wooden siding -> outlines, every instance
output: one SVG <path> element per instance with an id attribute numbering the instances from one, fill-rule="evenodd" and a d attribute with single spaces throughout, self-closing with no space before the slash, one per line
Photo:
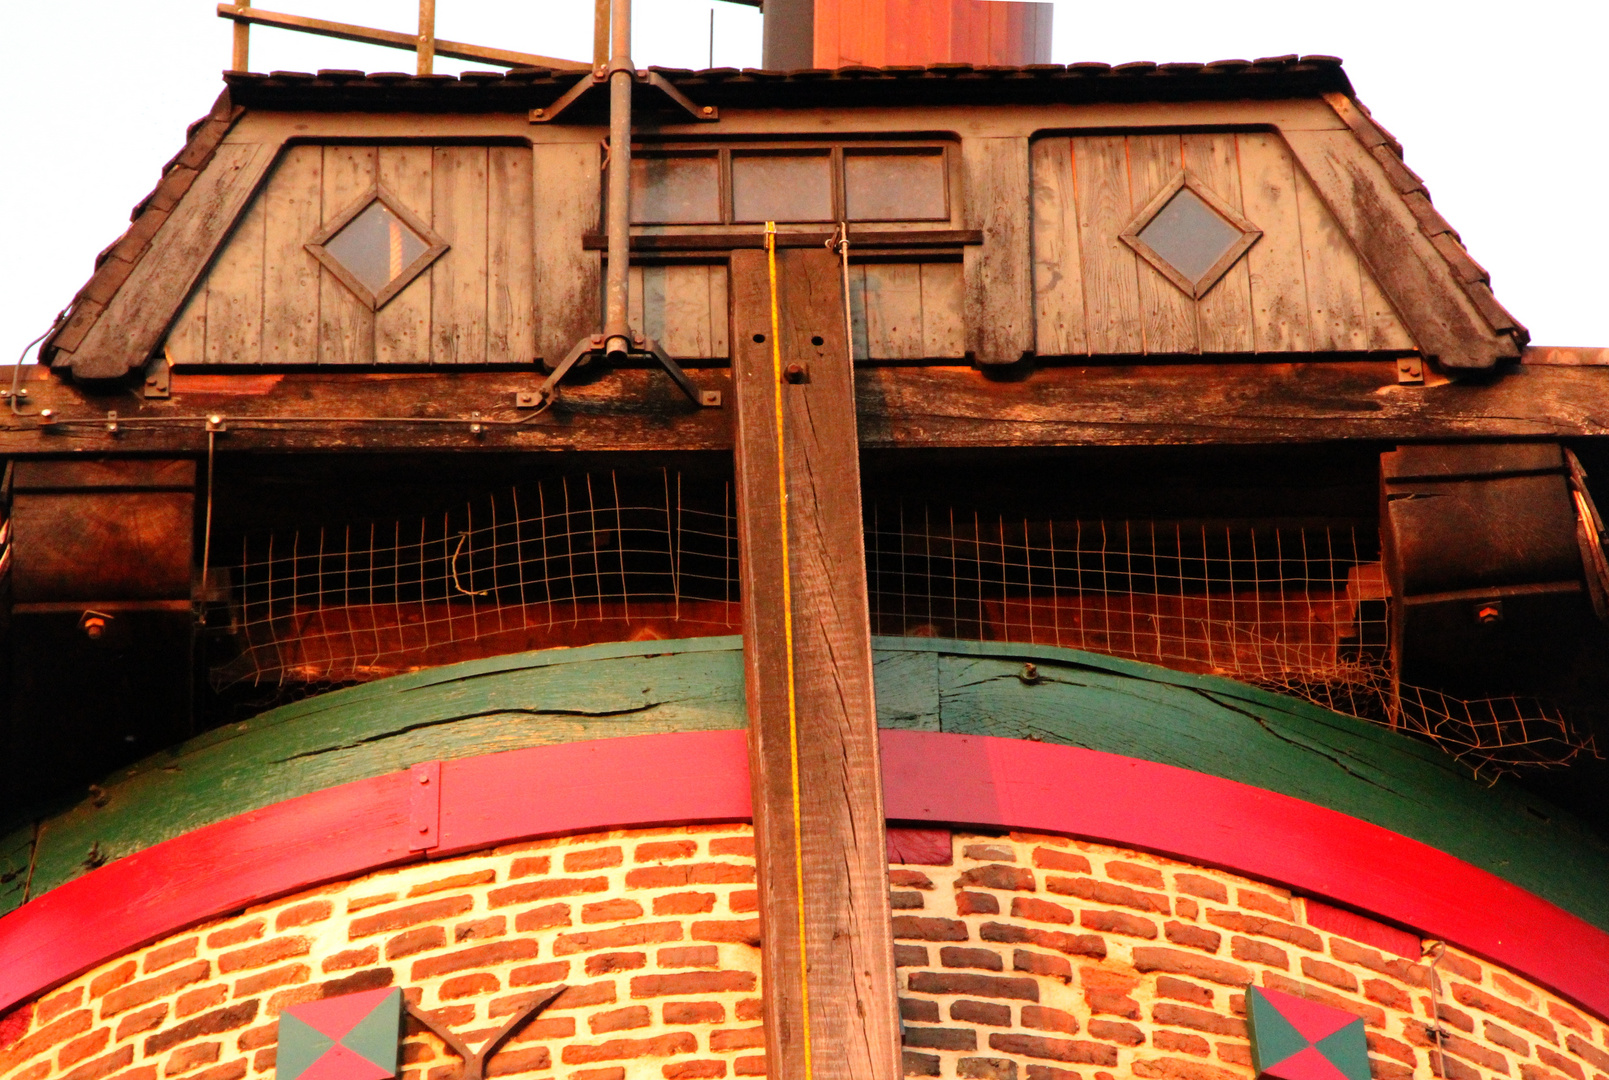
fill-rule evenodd
<path id="1" fill-rule="evenodd" d="M 1144 134 L 1043 138 L 1031 149 L 1036 350 L 1041 356 L 1087 355 L 1407 351 L 1415 342 L 1280 136 L 1272 133 Z M 1264 232 L 1257 242 L 1200 300 L 1192 300 L 1118 238 L 1134 217 L 1183 169 Z"/>
<path id="2" fill-rule="evenodd" d="M 963 290 L 962 264 L 953 262 L 875 263 L 850 266 L 851 319 L 854 337 L 854 356 L 858 359 L 892 360 L 960 358 L 964 355 Z"/>
<path id="3" fill-rule="evenodd" d="M 288 147 L 193 292 L 167 336 L 167 354 L 171 362 L 189 364 L 372 364 L 529 363 L 536 356 L 533 169 L 531 149 L 517 146 L 424 146 L 304 145 Z M 424 221 L 449 244 L 448 250 L 376 313 L 315 259 L 304 246 L 324 224 L 346 210 L 377 183 Z"/>

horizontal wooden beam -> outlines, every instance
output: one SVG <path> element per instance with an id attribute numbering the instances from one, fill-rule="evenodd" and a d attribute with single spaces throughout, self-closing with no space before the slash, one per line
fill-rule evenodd
<path id="1" fill-rule="evenodd" d="M 373 45 L 415 51 L 420 43 L 417 35 L 369 28 L 356 25 L 219 3 L 216 10 L 219 17 L 232 20 L 238 25 L 252 24 L 297 31 Z M 487 47 L 435 38 L 434 55 L 507 67 L 538 67 L 560 70 L 586 72 L 591 70 L 589 63 Z"/>
<path id="2" fill-rule="evenodd" d="M 1173 363 L 1053 366 L 999 378 L 964 366 L 858 366 L 856 372 L 857 420 L 862 448 L 966 448 L 1098 445 L 1307 444 L 1346 439 L 1405 442 L 1465 438 L 1564 438 L 1609 436 L 1609 365 L 1525 365 L 1488 378 L 1430 386 L 1398 386 L 1394 360 L 1304 363 Z M 0 405 L 0 454 L 203 452 L 208 414 L 224 418 L 219 450 L 344 450 L 730 450 L 731 410 L 692 408 L 662 372 L 637 368 L 603 372 L 565 386 L 560 403 L 541 415 L 516 407 L 516 394 L 535 390 L 538 371 L 354 371 L 334 367 L 280 372 L 175 373 L 169 400 L 150 400 L 129 389 L 90 391 L 39 366 L 27 366 L 20 417 Z M 699 371 L 700 384 L 731 393 L 724 369 Z M 43 408 L 51 409 L 55 423 L 41 424 Z"/>
<path id="3" fill-rule="evenodd" d="M 765 248 L 764 232 L 713 232 L 633 235 L 629 242 L 633 251 L 726 251 Z M 921 249 L 981 245 L 983 241 L 982 231 L 975 229 L 959 230 L 851 231 L 851 256 L 863 248 Z M 776 244 L 777 248 L 821 248 L 836 234 L 823 232 L 778 232 Z M 583 235 L 583 249 L 588 250 L 607 250 L 607 237 L 601 233 L 588 233 Z"/>

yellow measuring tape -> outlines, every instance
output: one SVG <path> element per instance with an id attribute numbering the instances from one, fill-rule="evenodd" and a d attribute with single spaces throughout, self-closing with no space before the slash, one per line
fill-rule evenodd
<path id="1" fill-rule="evenodd" d="M 799 758 L 788 536 L 788 497 L 784 446 L 783 371 L 782 367 L 776 267 L 775 222 L 767 222 L 765 234 L 768 260 L 778 480 L 779 487 L 782 553 L 782 579 L 792 802 L 792 816 L 797 907 L 805 1080 L 812 1080 L 813 1074 L 806 932 L 804 913 L 804 870 L 803 866 Z"/>

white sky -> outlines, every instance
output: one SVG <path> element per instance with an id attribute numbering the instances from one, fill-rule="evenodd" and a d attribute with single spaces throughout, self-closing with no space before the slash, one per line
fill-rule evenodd
<path id="1" fill-rule="evenodd" d="M 1342 5 L 1280 0 L 1065 2 L 1056 4 L 1054 61 L 1202 61 L 1295 53 L 1340 55 L 1360 97 L 1405 146 L 1408 164 L 1424 177 L 1438 207 L 1493 277 L 1494 290 L 1541 344 L 1609 346 L 1604 290 L 1609 283 L 1609 221 L 1603 189 L 1609 170 L 1609 82 L 1601 66 L 1609 4 L 1579 0 L 1358 0 Z M 155 185 L 161 165 L 182 146 L 185 125 L 208 110 L 229 60 L 229 26 L 213 15 L 216 0 L 7 0 L 4 17 L 10 57 L 0 69 L 1 204 L 6 208 L 0 265 L 0 364 L 9 364 L 89 277 L 94 256 L 126 228 L 129 209 Z M 715 10 L 714 62 L 724 66 L 758 66 L 760 24 L 753 9 L 713 0 L 636 0 L 634 60 L 640 65 L 702 67 L 708 63 L 710 11 Z M 590 58 L 591 0 L 438 0 L 438 36 L 556 56 Z M 252 69 L 412 71 L 412 54 L 254 27 Z M 418 8 L 411 0 L 258 0 L 261 7 L 411 32 Z M 474 66 L 439 60 L 437 71 L 456 72 Z"/>

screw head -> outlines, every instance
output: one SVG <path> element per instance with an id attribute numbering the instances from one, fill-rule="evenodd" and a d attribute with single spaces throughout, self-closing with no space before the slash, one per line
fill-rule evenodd
<path id="1" fill-rule="evenodd" d="M 798 384 L 805 381 L 806 369 L 804 365 L 799 363 L 790 363 L 784 370 L 784 378 L 787 383 Z"/>
<path id="2" fill-rule="evenodd" d="M 710 115 L 714 113 L 713 107 L 709 106 L 704 106 L 701 111 L 703 115 Z"/>

